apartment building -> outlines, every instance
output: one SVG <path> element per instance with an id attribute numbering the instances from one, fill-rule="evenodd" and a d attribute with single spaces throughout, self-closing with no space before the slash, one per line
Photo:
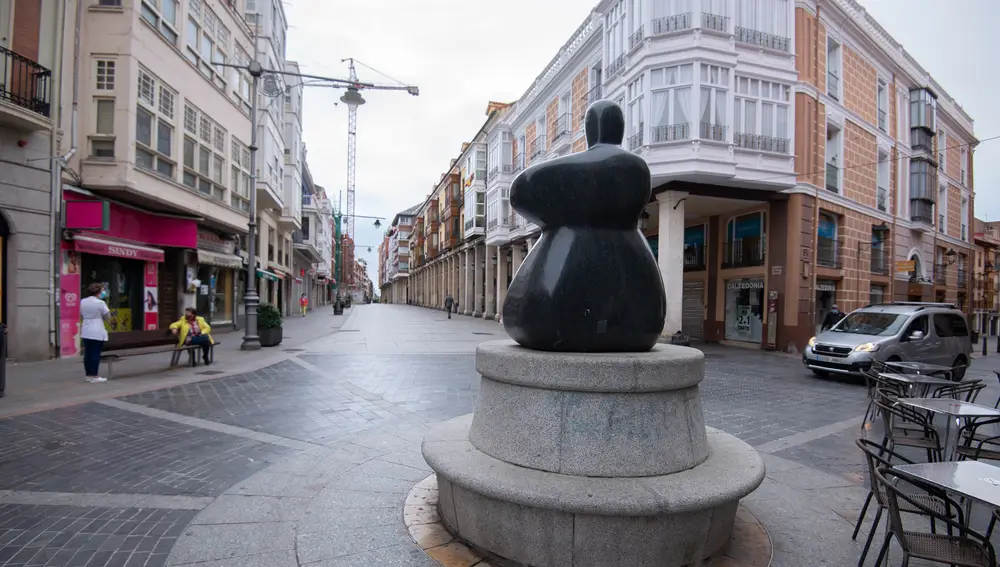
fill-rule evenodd
<path id="1" fill-rule="evenodd" d="M 61 176 L 60 163 L 52 157 L 66 154 L 69 148 L 58 129 L 59 115 L 70 113 L 71 99 L 62 98 L 62 84 L 72 80 L 72 39 L 67 42 L 60 30 L 74 28 L 74 13 L 57 0 L 13 0 L 0 3 L 0 74 L 0 252 L 0 325 L 7 326 L 7 357 L 13 361 L 34 361 L 49 358 L 58 344 L 57 320 L 53 317 L 56 294 L 53 285 L 59 269 L 54 263 L 59 236 L 57 195 Z"/>
<path id="2" fill-rule="evenodd" d="M 475 302 L 471 313 L 495 317 L 512 277 L 540 234 L 537 228 L 509 208 L 509 184 L 521 170 L 543 161 L 586 149 L 583 121 L 587 107 L 600 98 L 616 101 L 626 115 L 624 147 L 647 160 L 654 194 L 639 224 L 659 264 L 669 299 L 664 337 L 680 332 L 704 341 L 745 343 L 794 353 L 802 350 L 834 303 L 848 311 L 871 302 L 895 300 L 950 301 L 969 311 L 973 247 L 969 229 L 973 216 L 972 152 L 976 143 L 972 120 L 938 83 L 853 0 L 605 0 L 600 2 L 517 101 L 494 107 L 495 115 L 481 133 L 486 139 L 486 227 L 483 254 L 471 263 L 487 283 L 481 310 Z M 419 303 L 437 307 L 443 290 L 454 288 L 447 264 L 417 282 Z M 440 191 L 428 199 L 424 221 L 427 235 L 437 232 Z M 433 261 L 442 250 L 431 240 L 422 253 Z"/>
<path id="3" fill-rule="evenodd" d="M 422 204 L 418 204 L 395 215 L 379 248 L 379 257 L 380 261 L 379 272 L 380 276 L 379 283 L 380 293 L 384 302 L 391 303 L 406 304 L 410 302 L 411 239 L 412 241 L 418 211 L 422 208 Z"/>
<path id="4" fill-rule="evenodd" d="M 298 288 L 296 297 L 306 293 L 312 308 L 328 304 L 332 270 L 332 207 L 324 188 L 314 183 L 307 161 L 303 160 L 302 165 L 301 228 L 293 232 L 294 267 L 296 271 Z"/>
<path id="5" fill-rule="evenodd" d="M 972 271 L 972 319 L 970 323 L 975 330 L 991 335 L 997 335 L 1000 330 L 1000 281 L 997 274 L 1000 269 L 1000 223 L 992 223 L 974 218 L 973 231 L 974 257 Z"/>

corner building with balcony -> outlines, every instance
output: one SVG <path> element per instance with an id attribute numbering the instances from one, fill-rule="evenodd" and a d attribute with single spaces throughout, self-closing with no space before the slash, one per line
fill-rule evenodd
<path id="1" fill-rule="evenodd" d="M 744 343 L 789 352 L 801 352 L 834 303 L 846 312 L 879 300 L 951 301 L 968 309 L 971 251 L 968 228 L 972 218 L 972 121 L 945 92 L 860 6 L 850 0 L 604 0 L 593 11 L 520 99 L 499 110 L 500 117 L 487 127 L 487 200 L 486 257 L 498 260 L 494 296 L 500 306 L 509 282 L 538 236 L 538 229 L 509 209 L 509 183 L 524 167 L 586 148 L 583 121 L 588 105 L 599 99 L 612 99 L 624 109 L 626 124 L 624 148 L 644 158 L 650 167 L 653 196 L 639 224 L 661 268 L 668 299 L 665 338 L 681 331 L 700 341 Z"/>

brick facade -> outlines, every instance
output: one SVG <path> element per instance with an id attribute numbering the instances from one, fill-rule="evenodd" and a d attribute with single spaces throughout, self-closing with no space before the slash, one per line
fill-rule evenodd
<path id="1" fill-rule="evenodd" d="M 953 184 L 949 184 L 947 188 L 947 234 L 955 238 L 961 238 L 961 224 L 969 222 L 961 218 L 961 207 L 962 193 L 960 188 Z"/>
<path id="2" fill-rule="evenodd" d="M 546 130 L 547 144 L 552 144 L 556 138 L 557 124 L 559 116 L 559 101 L 558 97 L 554 97 L 548 104 L 546 108 Z"/>
<path id="3" fill-rule="evenodd" d="M 587 149 L 586 139 L 581 137 L 581 138 L 577 140 L 573 143 L 572 150 L 573 153 L 584 151 Z"/>
<path id="4" fill-rule="evenodd" d="M 869 207 L 875 208 L 876 204 L 877 170 L 877 144 L 875 136 L 869 133 L 861 127 L 847 119 L 844 130 L 844 168 L 843 175 L 844 195 L 851 200 Z"/>
<path id="5" fill-rule="evenodd" d="M 532 148 L 532 143 L 536 137 L 536 124 L 533 120 L 525 129 L 525 140 L 526 146 L 524 149 L 524 162 L 526 167 L 530 162 L 530 148 Z"/>
<path id="6" fill-rule="evenodd" d="M 825 106 L 806 93 L 798 92 L 795 96 L 795 171 L 800 172 L 796 180 L 801 183 L 808 183 L 818 186 L 823 186 L 823 177 L 825 142 Z"/>
<path id="7" fill-rule="evenodd" d="M 877 91 L 878 77 L 876 69 L 861 56 L 848 46 L 843 46 L 842 50 L 843 54 L 843 79 L 842 83 L 843 97 L 843 103 L 846 108 L 858 114 L 862 119 L 871 124 L 877 125 Z"/>
<path id="8" fill-rule="evenodd" d="M 587 97 L 589 83 L 588 80 L 589 69 L 585 67 L 573 78 L 571 90 L 572 104 L 572 119 L 571 124 L 574 132 L 582 128 L 584 118 L 587 108 Z"/>

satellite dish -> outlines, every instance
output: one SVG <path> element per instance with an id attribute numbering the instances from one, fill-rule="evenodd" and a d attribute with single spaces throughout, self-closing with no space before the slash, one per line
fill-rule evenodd
<path id="1" fill-rule="evenodd" d="M 273 74 L 267 74 L 262 77 L 260 88 L 265 95 L 271 97 L 275 97 L 280 95 L 283 93 L 283 89 L 277 76 Z"/>

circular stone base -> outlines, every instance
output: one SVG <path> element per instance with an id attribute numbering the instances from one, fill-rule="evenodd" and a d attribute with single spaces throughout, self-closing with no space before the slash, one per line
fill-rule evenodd
<path id="1" fill-rule="evenodd" d="M 404 509 L 404 522 L 415 543 L 433 559 L 445 566 L 462 565 L 472 565 L 476 567 L 521 567 L 514 563 L 473 547 L 455 536 L 447 530 L 438 512 L 438 492 L 436 475 L 432 474 L 415 486 L 408 495 Z M 737 511 L 732 533 L 728 543 L 720 553 L 708 563 L 706 567 L 768 567 L 772 556 L 772 545 L 766 529 L 750 511 L 740 505 Z"/>
<path id="2" fill-rule="evenodd" d="M 706 432 L 710 457 L 698 466 L 674 474 L 634 478 L 606 478 L 565 475 L 521 467 L 489 456 L 475 448 L 468 438 L 472 415 L 466 415 L 441 424 L 426 435 L 423 445 L 423 457 L 437 474 L 440 498 L 438 510 L 449 531 L 476 547 L 517 562 L 540 567 L 606 567 L 610 565 L 653 565 L 671 567 L 697 564 L 722 552 L 729 541 L 736 518 L 739 500 L 757 488 L 764 478 L 764 463 L 755 450 L 735 437 L 710 428 Z"/>

